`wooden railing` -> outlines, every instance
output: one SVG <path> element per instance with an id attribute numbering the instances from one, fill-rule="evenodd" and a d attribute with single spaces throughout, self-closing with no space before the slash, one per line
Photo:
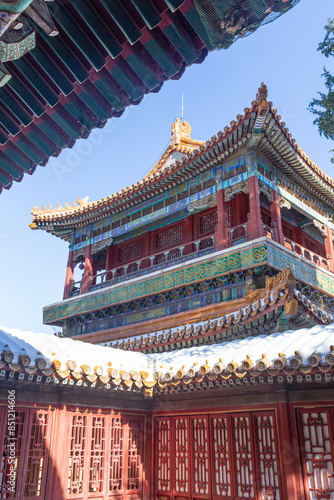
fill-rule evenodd
<path id="1" fill-rule="evenodd" d="M 285 237 L 284 239 L 285 245 L 285 247 L 302 256 L 308 260 L 321 267 L 325 269 L 329 270 L 329 264 L 327 259 L 305 248 L 293 241 Z"/>
<path id="2" fill-rule="evenodd" d="M 210 236 L 199 240 L 190 242 L 186 244 L 173 247 L 167 250 L 131 263 L 119 266 L 111 270 L 101 272 L 91 276 L 89 291 L 96 290 L 152 273 L 159 270 L 209 254 L 214 251 L 214 236 Z M 81 282 L 74 282 L 71 286 L 69 297 L 79 295 Z"/>

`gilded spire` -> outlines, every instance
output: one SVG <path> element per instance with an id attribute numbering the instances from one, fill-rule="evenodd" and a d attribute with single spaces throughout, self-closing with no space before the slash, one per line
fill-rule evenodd
<path id="1" fill-rule="evenodd" d="M 257 92 L 256 99 L 257 101 L 266 100 L 268 95 L 268 90 L 266 85 L 262 82 L 260 87 L 258 90 L 258 94 Z"/>

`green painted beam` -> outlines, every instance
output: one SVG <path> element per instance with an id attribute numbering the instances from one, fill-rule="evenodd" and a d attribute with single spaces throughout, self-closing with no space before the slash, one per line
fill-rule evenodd
<path id="1" fill-rule="evenodd" d="M 55 153 L 56 149 L 56 148 L 51 146 L 50 142 L 46 140 L 34 130 L 30 129 L 26 137 L 47 156 L 51 156 Z"/>
<path id="2" fill-rule="evenodd" d="M 63 73 L 59 72 L 53 61 L 38 47 L 37 47 L 31 51 L 30 54 L 33 58 L 41 67 L 51 79 L 57 86 L 64 95 L 68 95 L 72 92 L 74 88 L 72 84 Z"/>
<path id="3" fill-rule="evenodd" d="M 68 136 L 69 136 L 74 140 L 76 140 L 81 137 L 81 135 L 80 130 L 72 125 L 68 119 L 68 115 L 67 117 L 65 113 L 62 113 L 61 108 L 62 107 L 57 107 L 57 111 L 51 115 L 52 120 L 64 130 Z"/>
<path id="4" fill-rule="evenodd" d="M 42 115 L 45 111 L 44 107 L 37 100 L 29 90 L 14 76 L 13 76 L 7 84 L 22 100 L 32 112 L 34 114 L 38 117 Z"/>
<path id="5" fill-rule="evenodd" d="M 42 30 L 38 26 L 34 25 L 36 30 L 43 39 L 41 43 L 45 42 L 57 55 L 79 83 L 81 83 L 88 79 L 89 75 L 88 71 L 84 67 L 75 55 L 63 41 L 59 35 L 54 37 L 50 37 Z M 37 46 L 39 42 L 37 38 Z"/>
<path id="6" fill-rule="evenodd" d="M 38 126 L 46 135 L 52 137 L 52 141 L 60 148 L 63 149 L 67 147 L 68 145 L 69 140 L 64 138 L 62 134 L 58 133 L 55 126 L 53 126 L 45 120 L 43 120 Z"/>
<path id="7" fill-rule="evenodd" d="M 170 24 L 162 31 L 167 37 L 175 48 L 184 59 L 188 65 L 192 64 L 198 59 L 199 55 L 197 51 L 193 46 L 189 40 L 187 34 L 183 33 L 183 29 L 179 28 L 174 24 Z"/>
<path id="8" fill-rule="evenodd" d="M 43 80 L 38 73 L 38 72 L 33 69 L 32 66 L 27 63 L 24 58 L 15 61 L 14 64 L 21 73 L 29 82 L 46 102 L 52 107 L 58 103 L 59 99 L 58 97 L 52 90 Z"/>
<path id="9" fill-rule="evenodd" d="M 160 23 L 162 19 L 158 12 L 152 4 L 150 0 L 131 0 L 131 2 L 136 8 L 147 25 L 151 30 L 155 27 Z"/>
<path id="10" fill-rule="evenodd" d="M 0 101 L 3 105 L 9 109 L 18 120 L 21 123 L 25 126 L 26 126 L 31 123 L 32 119 L 31 118 L 26 112 L 20 104 L 16 102 L 15 98 L 12 96 L 8 94 L 6 89 L 1 89 L 0 96 Z"/>
<path id="11" fill-rule="evenodd" d="M 14 136 L 21 131 L 18 125 L 12 120 L 8 114 L 3 111 L 0 114 L 0 123 L 8 132 L 10 135 Z"/>
<path id="12" fill-rule="evenodd" d="M 172 12 L 175 12 L 184 2 L 184 0 L 164 0 L 166 4 Z"/>
<path id="13" fill-rule="evenodd" d="M 120 90 L 118 89 L 116 84 L 111 82 L 111 77 L 108 82 L 104 81 L 103 76 L 94 82 L 94 85 L 98 90 L 111 105 L 118 111 L 123 110 L 127 105 L 127 103 L 122 95 Z"/>
<path id="14" fill-rule="evenodd" d="M 17 181 L 22 177 L 23 173 L 17 166 L 8 160 L 8 156 L 6 160 L 5 155 L 1 154 L 0 155 L 0 166 L 7 172 Z"/>
<path id="15" fill-rule="evenodd" d="M 117 0 L 100 0 L 101 3 L 105 8 L 114 20 L 130 43 L 133 44 L 138 41 L 142 34 L 141 31 L 124 8 L 121 3 Z"/>
<path id="16" fill-rule="evenodd" d="M 71 2 L 87 24 L 112 58 L 116 58 L 123 50 L 115 38 L 112 33 L 104 23 L 98 16 L 98 15 L 94 10 L 91 5 L 82 0 L 71 0 Z"/>
<path id="17" fill-rule="evenodd" d="M 200 17 L 195 7 L 193 7 L 184 14 L 187 20 L 194 30 L 198 35 L 204 43 L 208 50 L 210 51 L 216 48 L 211 42 L 208 36 L 204 26 Z"/>
<path id="18" fill-rule="evenodd" d="M 138 54 L 133 53 L 125 59 L 129 65 L 144 83 L 150 90 L 154 90 L 158 86 L 161 84 L 161 80 L 157 78 L 147 62 L 146 63 L 145 58 Z"/>
<path id="19" fill-rule="evenodd" d="M 146 49 L 169 78 L 177 74 L 180 69 L 172 60 L 171 56 L 159 42 L 153 38 L 145 42 L 144 46 Z"/>
<path id="20" fill-rule="evenodd" d="M 125 66 L 124 64 L 122 69 L 120 63 L 112 69 L 111 68 L 110 73 L 125 91 L 134 101 L 142 97 L 143 93 L 133 81 L 133 76 Z"/>
<path id="21" fill-rule="evenodd" d="M 23 137 L 15 143 L 16 146 L 31 159 L 34 163 L 38 164 L 43 162 L 45 158 L 46 157 L 39 153 L 41 152 L 36 151 L 32 144 L 27 140 L 25 136 L 21 136 Z"/>
<path id="22" fill-rule="evenodd" d="M 72 99 L 66 104 L 65 103 L 64 107 L 76 120 L 84 125 L 89 131 L 96 126 L 96 121 L 86 112 L 82 108 L 84 107 L 82 103 L 83 101 L 88 107 L 88 105 L 83 98 L 82 94 L 85 94 L 85 91 L 78 96 L 81 100 L 80 105 Z M 97 109 L 94 110 L 90 107 L 89 107 L 98 118 L 101 120 L 103 119 L 96 113 Z"/>
<path id="23" fill-rule="evenodd" d="M 21 167 L 24 172 L 30 172 L 33 167 L 33 165 L 30 159 L 26 159 L 21 156 L 21 154 L 16 151 L 17 150 L 12 147 L 10 147 L 3 152 L 7 156 Z"/>
<path id="24" fill-rule="evenodd" d="M 77 23 L 61 5 L 59 2 L 50 2 L 50 6 L 49 8 L 53 16 L 69 37 L 78 47 L 82 52 L 94 69 L 98 71 L 104 66 L 106 62 L 104 58 L 83 30 Z"/>

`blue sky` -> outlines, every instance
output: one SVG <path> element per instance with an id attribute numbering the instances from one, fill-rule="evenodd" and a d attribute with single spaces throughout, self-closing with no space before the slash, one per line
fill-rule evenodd
<path id="1" fill-rule="evenodd" d="M 42 231 L 32 231 L 28 226 L 31 221 L 31 210 L 34 206 L 63 205 L 88 195 L 90 201 L 103 198 L 141 179 L 155 163 L 168 144 L 171 124 L 181 113 L 181 96 L 184 92 L 184 118 L 192 125 L 192 138 L 208 140 L 250 105 L 262 80 L 269 88 L 268 100 L 272 101 L 301 148 L 326 172 L 334 178 L 334 167 L 330 161 L 331 142 L 319 136 L 317 129 L 313 124 L 314 117 L 307 111 L 307 106 L 319 90 L 324 90 L 324 81 L 321 77 L 324 64 L 334 74 L 333 64 L 317 51 L 318 43 L 324 38 L 324 27 L 328 17 L 334 17 L 333 0 L 301 0 L 296 7 L 276 21 L 259 29 L 255 34 L 240 40 L 227 50 L 210 53 L 204 62 L 187 69 L 181 80 L 166 82 L 159 93 L 146 96 L 140 105 L 129 108 L 121 118 L 111 120 L 104 129 L 93 132 L 89 139 L 78 141 L 72 150 L 64 150 L 58 158 L 50 160 L 46 167 L 38 167 L 33 176 L 28 176 L 0 195 L 0 248 L 1 262 L 0 323 L 11 328 L 53 333 L 53 329 L 42 324 L 42 306 L 58 301 L 62 298 L 68 249 L 65 242 Z"/>

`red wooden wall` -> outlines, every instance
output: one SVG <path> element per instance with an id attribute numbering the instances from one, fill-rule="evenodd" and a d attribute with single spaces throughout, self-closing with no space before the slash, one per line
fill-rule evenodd
<path id="1" fill-rule="evenodd" d="M 226 410 L 179 415 L 153 415 L 154 457 L 152 451 L 151 414 L 116 413 L 93 410 L 80 411 L 63 408 L 46 409 L 32 408 L 15 408 L 15 453 L 12 461 L 9 447 L 7 409 L 0 406 L 0 499 L 31 500 L 126 500 L 242 500 L 332 500 L 334 496 L 334 428 L 334 408 L 328 406 L 318 407 L 294 407 L 290 405 L 288 422 L 284 421 L 278 404 L 276 409 L 243 412 Z M 15 493 L 10 491 L 8 480 L 11 465 L 14 470 L 13 475 Z M 289 435 L 288 427 L 293 428 L 293 436 Z"/>

